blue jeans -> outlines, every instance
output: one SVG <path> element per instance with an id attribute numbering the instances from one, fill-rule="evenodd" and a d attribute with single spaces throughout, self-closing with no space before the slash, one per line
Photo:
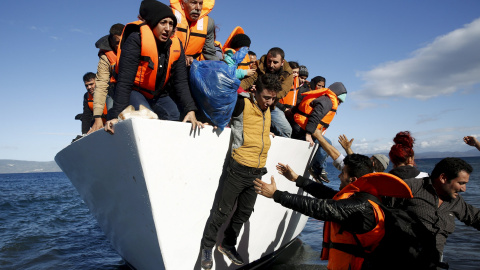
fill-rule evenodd
<path id="1" fill-rule="evenodd" d="M 147 100 L 140 92 L 133 90 L 130 96 L 130 105 L 134 106 L 135 109 L 138 110 L 140 105 L 144 106 L 158 115 L 159 119 L 164 120 L 180 121 L 180 111 L 177 105 L 170 96 L 161 97 L 155 100 Z"/>
<path id="2" fill-rule="evenodd" d="M 271 111 L 271 126 L 273 129 L 273 133 L 278 136 L 286 137 L 290 138 L 292 134 L 292 128 L 290 124 L 286 118 L 284 113 L 281 109 L 277 108 L 275 108 L 275 109 Z"/>
<path id="3" fill-rule="evenodd" d="M 113 107 L 113 103 L 114 101 L 112 97 L 108 95 L 106 97 L 106 102 L 107 110 L 109 110 Z"/>
<path id="4" fill-rule="evenodd" d="M 319 146 L 313 158 L 311 163 L 311 167 L 316 174 L 320 175 L 322 171 L 322 169 L 326 169 L 327 165 L 326 160 L 328 156 L 328 155 L 324 149 L 320 146 Z M 331 145 L 332 145 L 331 141 L 326 137 L 324 137 L 327 142 Z M 317 142 L 316 138 L 315 141 Z"/>

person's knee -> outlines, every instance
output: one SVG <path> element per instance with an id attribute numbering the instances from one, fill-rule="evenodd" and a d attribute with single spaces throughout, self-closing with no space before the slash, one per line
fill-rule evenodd
<path id="1" fill-rule="evenodd" d="M 227 211 L 222 211 L 223 209 L 217 208 L 213 213 L 211 222 L 217 226 L 220 226 L 224 224 L 228 217 L 229 212 L 228 209 L 225 209 Z"/>

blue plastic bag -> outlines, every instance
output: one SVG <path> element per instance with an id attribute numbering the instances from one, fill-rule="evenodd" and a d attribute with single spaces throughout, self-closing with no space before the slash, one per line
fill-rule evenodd
<path id="1" fill-rule="evenodd" d="M 194 60 L 190 69 L 190 85 L 192 94 L 197 104 L 203 112 L 212 122 L 216 126 L 222 130 L 229 122 L 235 106 L 237 98 L 237 90 L 241 82 L 235 76 L 237 66 L 228 66 L 224 61 L 213 61 L 209 60 L 203 61 L 198 61 Z M 242 58 L 239 63 L 236 58 L 237 65 L 244 59 Z"/>

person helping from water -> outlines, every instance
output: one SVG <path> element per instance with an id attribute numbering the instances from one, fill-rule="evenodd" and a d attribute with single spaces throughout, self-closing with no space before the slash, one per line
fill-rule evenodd
<path id="1" fill-rule="evenodd" d="M 117 78 L 113 107 L 108 114 L 109 120 L 105 127 L 106 132 L 114 133 L 113 125 L 118 122 L 117 116 L 129 105 L 133 105 L 138 111 L 140 104 L 156 113 L 160 119 L 178 121 L 183 117 L 183 122 L 192 122 L 192 131 L 199 127 L 203 128 L 203 124 L 196 120 L 195 112 L 197 108 L 190 92 L 184 51 L 178 38 L 171 37 L 176 24 L 176 18 L 169 7 L 155 0 L 143 0 L 140 6 L 140 16 L 145 21 L 137 21 L 127 24 L 123 33 L 118 53 L 118 64 L 116 68 Z"/>
<path id="2" fill-rule="evenodd" d="M 443 251 L 447 238 L 455 229 L 455 218 L 467 225 L 480 231 L 480 209 L 477 208 L 467 203 L 459 193 L 466 192 L 466 186 L 473 170 L 472 166 L 463 160 L 458 158 L 445 158 L 436 164 L 430 176 L 422 179 L 412 178 L 403 180 L 412 189 L 413 198 L 403 200 L 398 207 L 404 209 L 418 218 L 431 233 L 435 236 L 436 242 L 436 248 L 439 258 L 442 258 Z M 448 265 L 444 264 L 440 267 L 447 269 Z"/>
<path id="3" fill-rule="evenodd" d="M 378 198 L 387 194 L 395 194 L 410 199 L 412 195 L 409 188 L 397 177 L 384 173 L 373 173 L 373 165 L 370 159 L 366 156 L 358 154 L 347 155 L 344 161 L 345 166 L 339 175 L 340 181 L 340 191 L 335 190 L 320 183 L 308 179 L 295 173 L 293 169 L 286 165 L 279 163 L 277 167 L 278 172 L 314 197 L 294 194 L 277 190 L 275 178 L 271 176 L 271 184 L 267 184 L 259 179 L 254 180 L 256 193 L 272 199 L 283 206 L 319 220 L 325 221 L 324 226 L 323 247 L 321 255 L 321 260 L 328 260 L 327 269 L 346 269 L 360 270 L 365 259 L 346 252 L 343 248 L 347 246 L 353 249 L 360 245 L 364 250 L 371 252 L 378 246 L 385 233 L 385 214 L 378 204 L 364 197 L 356 197 L 357 193 L 362 192 L 368 193 Z"/>

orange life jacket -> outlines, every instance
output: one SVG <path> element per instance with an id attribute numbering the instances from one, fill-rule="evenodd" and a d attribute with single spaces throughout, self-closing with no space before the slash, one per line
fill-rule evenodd
<path id="1" fill-rule="evenodd" d="M 321 120 L 317 127 L 324 134 L 335 115 L 338 107 L 338 100 L 336 94 L 326 87 L 321 89 L 313 90 L 301 94 L 305 96 L 301 102 L 298 107 L 298 112 L 294 114 L 294 121 L 304 129 L 305 129 L 308 122 L 308 117 L 312 112 L 314 108 L 310 106 L 311 102 L 317 98 L 321 96 L 325 95 L 331 100 L 332 104 L 332 108 Z"/>
<path id="2" fill-rule="evenodd" d="M 296 105 L 298 92 L 299 90 L 299 80 L 298 76 L 295 78 L 291 89 L 286 96 L 279 100 L 279 102 L 290 107 L 292 107 Z"/>
<path id="3" fill-rule="evenodd" d="M 110 64 L 109 71 L 110 69 L 110 74 L 114 74 L 116 64 L 117 60 L 117 56 L 115 52 L 110 50 L 106 50 L 100 49 L 98 54 L 99 58 L 102 54 L 105 54 Z M 110 83 L 115 83 L 116 81 L 114 77 L 115 76 L 110 76 Z"/>
<path id="4" fill-rule="evenodd" d="M 89 109 L 93 112 L 93 95 L 91 95 L 88 91 L 88 96 L 87 100 Z M 105 124 L 107 115 L 107 107 L 105 103 L 104 107 L 103 112 L 101 117 L 104 124 Z"/>
<path id="5" fill-rule="evenodd" d="M 335 248 L 336 247 L 340 248 L 337 244 L 343 244 L 352 245 L 358 248 L 358 244 L 354 236 L 350 232 L 342 230 L 341 226 L 337 223 L 328 221 L 324 223 L 323 246 L 321 256 L 321 260 L 329 260 L 327 268 L 338 270 L 343 269 L 360 270 L 365 258 L 358 257 Z M 333 197 L 334 200 L 346 199 L 358 192 L 366 192 L 378 197 L 381 196 L 394 196 L 404 198 L 413 198 L 410 188 L 404 181 L 393 175 L 385 173 L 371 173 L 360 178 L 344 188 Z M 374 202 L 369 200 L 369 202 L 373 207 L 375 215 L 376 227 L 370 231 L 362 234 L 356 234 L 358 240 L 366 253 L 372 252 L 378 245 L 385 234 L 385 214 L 379 205 Z"/>
<path id="6" fill-rule="evenodd" d="M 237 26 L 231 33 L 227 39 L 222 47 L 222 49 L 224 53 L 228 50 L 232 50 L 234 54 L 236 51 L 232 48 L 231 47 L 231 41 L 233 37 L 239 34 L 243 34 L 245 33 L 242 27 L 238 26 Z M 241 69 L 245 70 L 250 69 L 250 63 L 251 63 L 249 55 L 247 54 L 240 64 L 238 64 L 237 69 Z"/>
<path id="7" fill-rule="evenodd" d="M 186 17 L 183 9 L 180 2 L 184 0 L 171 0 L 170 2 L 173 12 L 177 19 L 177 24 L 175 34 L 181 41 L 183 45 L 186 56 L 191 56 L 195 59 L 200 61 L 205 59 L 202 52 L 205 42 L 207 35 L 207 31 L 209 18 L 207 15 L 213 8 L 215 1 L 213 0 L 205 0 L 203 4 L 202 10 L 198 20 L 193 22 L 189 23 Z"/>
<path id="8" fill-rule="evenodd" d="M 168 62 L 164 84 L 156 90 L 156 81 L 159 63 L 158 62 L 158 52 L 154 34 L 148 25 L 141 21 L 136 21 L 126 25 L 123 32 L 117 54 L 118 63 L 121 61 L 121 48 L 123 43 L 132 32 L 140 32 L 141 40 L 141 51 L 140 62 L 137 71 L 134 83 L 134 90 L 136 90 L 143 94 L 146 98 L 151 99 L 163 88 L 170 78 L 171 65 L 180 58 L 181 52 L 181 44 L 178 38 L 174 37 L 171 39 L 172 43 L 170 47 Z M 116 74 L 118 74 L 118 64 L 115 67 Z"/>

